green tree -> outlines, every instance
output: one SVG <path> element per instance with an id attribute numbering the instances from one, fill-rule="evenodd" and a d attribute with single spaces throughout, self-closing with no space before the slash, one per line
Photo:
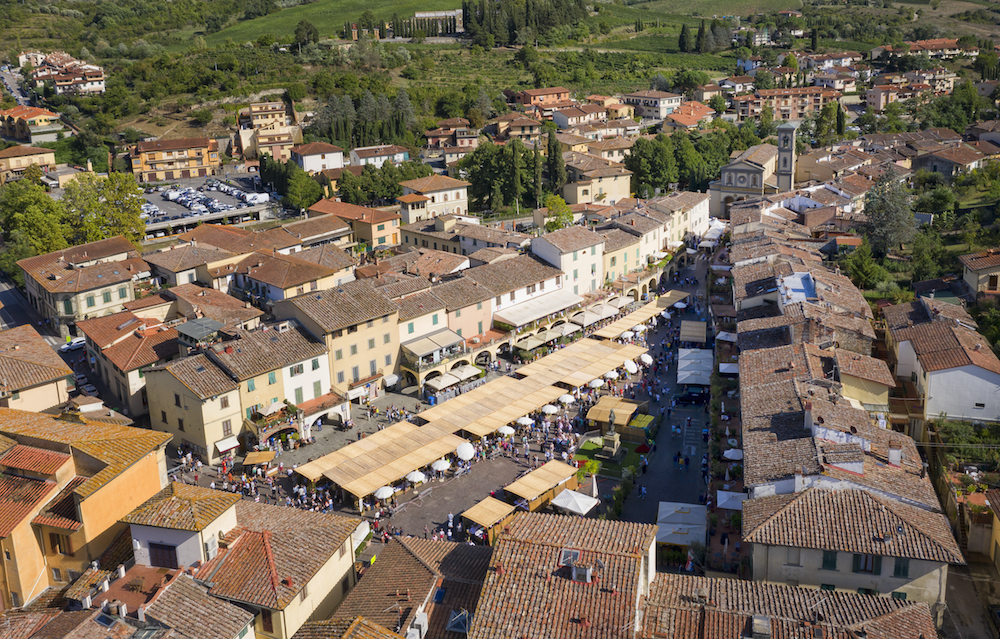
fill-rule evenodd
<path id="1" fill-rule="evenodd" d="M 26 259 L 38 254 L 29 241 L 25 232 L 19 228 L 9 232 L 9 239 L 5 240 L 0 251 L 0 269 L 5 273 L 19 286 L 24 286 L 24 273 L 17 264 L 18 260 Z"/>
<path id="2" fill-rule="evenodd" d="M 702 19 L 696 38 L 696 48 L 699 53 L 707 53 L 709 49 L 705 28 L 705 21 Z"/>
<path id="3" fill-rule="evenodd" d="M 900 181 L 894 168 L 890 165 L 879 177 L 874 185 L 865 196 L 865 206 L 864 210 L 867 220 L 863 228 L 871 244 L 874 255 L 881 258 L 887 255 L 890 251 L 911 240 L 915 233 L 915 225 L 908 192 Z"/>
<path id="4" fill-rule="evenodd" d="M 795 71 L 799 71 L 799 64 L 794 54 L 788 53 L 790 54 L 786 55 L 783 61 L 783 66 L 789 67 Z"/>
<path id="5" fill-rule="evenodd" d="M 878 283 L 889 279 L 888 273 L 873 258 L 871 246 L 866 238 L 859 247 L 842 260 L 842 264 L 853 283 L 860 289 L 874 289 Z"/>
<path id="6" fill-rule="evenodd" d="M 307 20 L 301 20 L 296 27 L 294 37 L 294 42 L 302 45 L 319 42 L 319 31 L 317 27 Z"/>
<path id="7" fill-rule="evenodd" d="M 547 150 L 548 178 L 550 187 L 553 193 L 558 193 L 566 182 L 567 178 L 566 166 L 563 157 L 560 144 L 554 133 L 550 132 L 548 136 Z"/>
<path id="8" fill-rule="evenodd" d="M 819 37 L 818 30 L 814 28 L 811 34 L 811 49 L 814 53 L 818 52 L 819 46 Z"/>
<path id="9" fill-rule="evenodd" d="M 912 243 L 911 268 L 912 278 L 914 282 L 924 281 L 938 277 L 942 271 L 941 265 L 947 257 L 940 234 L 932 229 L 927 229 L 916 234 Z"/>
<path id="10" fill-rule="evenodd" d="M 836 131 L 838 136 L 842 137 L 846 134 L 847 122 L 846 111 L 841 107 L 839 103 L 836 103 Z"/>
<path id="11" fill-rule="evenodd" d="M 713 95 L 708 102 L 708 106 L 714 110 L 720 117 L 726 110 L 728 106 L 725 96 L 719 95 Z"/>
<path id="12" fill-rule="evenodd" d="M 679 38 L 678 47 L 680 52 L 688 52 L 692 50 L 691 34 L 688 25 L 683 23 Z"/>
<path id="13" fill-rule="evenodd" d="M 141 217 L 143 199 L 142 192 L 131 173 L 111 173 L 106 177 L 90 174 L 83 174 L 66 186 L 63 201 L 68 218 L 73 244 L 97 241 L 121 235 L 137 246 L 145 238 L 145 223 Z"/>
<path id="14" fill-rule="evenodd" d="M 0 227 L 5 241 L 17 241 L 21 246 L 26 247 L 36 254 L 41 254 L 69 247 L 67 240 L 66 211 L 63 202 L 54 200 L 48 195 L 42 186 L 22 180 L 0 187 Z M 14 238 L 13 231 L 21 231 L 21 238 Z"/>
<path id="15" fill-rule="evenodd" d="M 540 150 L 536 144 L 532 157 L 533 192 L 535 207 L 539 209 L 542 205 L 543 183 L 542 185 L 543 166 L 544 168 L 543 159 Z"/>
<path id="16" fill-rule="evenodd" d="M 22 179 L 32 184 L 40 185 L 43 172 L 37 164 L 32 164 L 22 173 Z"/>
<path id="17" fill-rule="evenodd" d="M 565 202 L 563 198 L 557 195 L 549 195 L 544 202 L 547 209 L 547 216 L 549 219 L 545 225 L 546 231 L 550 232 L 565 228 L 573 225 L 573 216 L 571 207 Z"/>
<path id="18" fill-rule="evenodd" d="M 777 127 L 774 122 L 773 113 L 773 107 L 767 103 L 762 109 L 758 126 L 758 136 L 762 139 L 773 135 L 776 133 Z"/>
<path id="19" fill-rule="evenodd" d="M 287 203 L 292 207 L 298 209 L 305 209 L 313 205 L 322 198 L 322 187 L 311 177 L 304 171 L 300 169 L 293 172 L 289 178 L 287 190 L 285 198 Z"/>
<path id="20" fill-rule="evenodd" d="M 213 119 L 213 110 L 210 108 L 201 108 L 203 109 L 198 109 L 191 112 L 192 119 L 200 126 L 204 126 L 210 123 Z"/>

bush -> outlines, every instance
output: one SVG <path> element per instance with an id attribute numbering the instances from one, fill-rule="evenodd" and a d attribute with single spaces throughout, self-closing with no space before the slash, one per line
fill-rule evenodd
<path id="1" fill-rule="evenodd" d="M 213 110 L 210 108 L 201 108 L 203 109 L 198 109 L 191 112 L 191 116 L 197 124 L 204 126 L 210 123 L 213 118 Z"/>

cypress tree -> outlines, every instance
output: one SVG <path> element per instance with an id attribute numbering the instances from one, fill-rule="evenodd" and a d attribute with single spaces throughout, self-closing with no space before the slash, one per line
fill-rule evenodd
<path id="1" fill-rule="evenodd" d="M 705 27 L 705 21 L 702 19 L 699 29 L 697 33 L 696 44 L 697 51 L 700 53 L 706 53 L 708 50 Z"/>
<path id="2" fill-rule="evenodd" d="M 682 27 L 679 39 L 679 52 L 689 52 L 690 48 L 690 39 L 691 37 L 688 25 L 685 22 Z"/>

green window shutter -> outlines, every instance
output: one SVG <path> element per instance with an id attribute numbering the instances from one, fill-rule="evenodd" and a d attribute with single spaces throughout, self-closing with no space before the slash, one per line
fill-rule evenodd
<path id="1" fill-rule="evenodd" d="M 313 388 L 314 398 L 319 398 L 322 394 L 322 386 L 320 381 L 314 381 Z"/>
<path id="2" fill-rule="evenodd" d="M 861 569 L 862 555 L 858 554 L 853 554 L 853 560 L 852 573 L 860 573 Z"/>
<path id="3" fill-rule="evenodd" d="M 248 419 L 252 419 L 253 409 L 252 407 L 250 408 L 246 408 L 246 418 Z"/>
<path id="4" fill-rule="evenodd" d="M 268 377 L 269 385 L 272 385 L 276 383 L 276 373 L 273 371 L 268 373 Z"/>
<path id="5" fill-rule="evenodd" d="M 881 576 L 881 572 L 882 556 L 875 556 L 873 563 L 873 574 L 877 576 Z"/>
<path id="6" fill-rule="evenodd" d="M 255 391 L 255 380 L 253 379 L 249 379 L 247 383 L 247 390 L 250 391 Z"/>
<path id="7" fill-rule="evenodd" d="M 823 559 L 822 568 L 823 570 L 836 571 L 837 569 L 837 551 L 823 551 Z"/>
<path id="8" fill-rule="evenodd" d="M 295 399 L 295 404 L 299 404 L 303 402 L 303 390 L 301 387 L 295 389 L 294 393 Z"/>
<path id="9" fill-rule="evenodd" d="M 907 600 L 907 593 L 903 592 L 894 592 L 890 594 L 893 599 L 903 600 Z"/>
<path id="10" fill-rule="evenodd" d="M 894 573 L 893 577 L 902 578 L 908 578 L 909 564 L 909 559 L 898 557 L 895 558 Z"/>

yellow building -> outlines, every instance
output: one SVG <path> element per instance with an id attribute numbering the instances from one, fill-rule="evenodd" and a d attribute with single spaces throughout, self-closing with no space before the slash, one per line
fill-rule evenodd
<path id="1" fill-rule="evenodd" d="M 34 143 L 54 141 L 58 133 L 67 130 L 61 123 L 59 114 L 41 108 L 21 105 L 9 109 L 0 111 L 0 132 L 4 137 Z"/>
<path id="2" fill-rule="evenodd" d="M 367 245 L 368 250 L 375 250 L 386 249 L 399 244 L 401 240 L 399 231 L 401 216 L 398 211 L 368 208 L 329 199 L 319 201 L 308 209 L 308 216 L 313 217 L 319 215 L 332 214 L 342 219 L 349 224 L 358 243 Z"/>
<path id="3" fill-rule="evenodd" d="M 67 378 L 73 373 L 31 325 L 23 325 L 4 331 L 0 331 L 0 407 L 39 412 L 64 403 L 68 400 Z"/>
<path id="4" fill-rule="evenodd" d="M 195 578 L 208 585 L 208 595 L 236 604 L 255 613 L 254 629 L 257 639 L 289 639 L 307 620 L 328 618 L 357 580 L 353 569 L 355 556 L 354 534 L 368 527 L 360 518 L 311 512 L 235 499 L 227 493 L 204 488 L 172 484 L 123 519 L 130 527 L 137 565 L 171 568 L 197 566 Z"/>
<path id="5" fill-rule="evenodd" d="M 26 146 L 13 146 L 0 151 L 0 183 L 19 178 L 28 167 L 36 164 L 44 173 L 55 168 L 55 154 L 53 150 Z"/>
<path id="6" fill-rule="evenodd" d="M 130 152 L 131 170 L 140 182 L 151 182 L 217 175 L 221 166 L 221 156 L 217 141 L 209 138 L 188 138 L 186 139 L 164 140 L 138 143 Z"/>
<path id="7" fill-rule="evenodd" d="M 613 282 L 635 270 L 641 269 L 644 265 L 640 260 L 639 253 L 640 237 L 617 228 L 597 231 L 605 240 L 603 259 L 603 270 L 606 281 Z"/>
<path id="8" fill-rule="evenodd" d="M 281 125 L 292 124 L 291 119 L 288 114 L 284 101 L 269 101 L 267 102 L 259 102 L 250 104 L 248 111 L 241 112 L 240 118 L 252 128 L 260 128 L 274 124 Z"/>
<path id="9" fill-rule="evenodd" d="M 116 237 L 24 259 L 16 262 L 23 272 L 29 300 L 35 309 L 65 336 L 75 332 L 76 321 L 112 314 L 121 311 L 125 304 L 135 298 L 133 282 L 149 278 L 150 267 L 137 253 L 134 246 L 122 236 Z"/>
<path id="10" fill-rule="evenodd" d="M 123 527 L 117 521 L 167 484 L 164 448 L 171 438 L 166 434 L 68 415 L 58 416 L 0 408 L 0 510 L 4 515 L 0 530 L 0 548 L 3 558 L 0 587 L 4 607 L 17 607 L 31 601 L 48 587 L 64 588 L 99 558 Z"/>
<path id="11" fill-rule="evenodd" d="M 563 188 L 563 197 L 567 204 L 588 203 L 615 204 L 617 201 L 631 197 L 631 172 L 622 164 L 584 153 L 564 152 L 563 157 L 566 164 L 568 181 Z"/>
<path id="12" fill-rule="evenodd" d="M 324 340 L 329 354 L 329 364 L 334 392 L 352 399 L 370 395 L 384 384 L 391 374 L 394 379 L 398 366 L 397 357 L 399 352 L 398 321 L 398 305 L 387 298 L 367 280 L 357 280 L 337 288 L 276 302 L 272 311 L 278 319 L 295 319 L 313 335 Z"/>
<path id="13" fill-rule="evenodd" d="M 885 361 L 839 348 L 835 350 L 838 373 L 843 396 L 854 403 L 859 403 L 870 410 L 888 410 L 890 389 L 896 386 L 895 380 Z"/>
<path id="14" fill-rule="evenodd" d="M 290 255 L 284 255 L 275 251 L 255 251 L 236 265 L 233 290 L 243 299 L 247 299 L 260 306 L 309 292 L 325 290 L 353 279 L 353 263 L 338 269 Z"/>
<path id="15" fill-rule="evenodd" d="M 239 385 L 223 370 L 202 353 L 146 370 L 151 428 L 171 434 L 176 445 L 186 444 L 199 454 L 205 463 L 216 464 L 224 457 L 232 457 L 239 445 L 237 437 L 241 431 L 243 420 L 241 409 Z"/>

